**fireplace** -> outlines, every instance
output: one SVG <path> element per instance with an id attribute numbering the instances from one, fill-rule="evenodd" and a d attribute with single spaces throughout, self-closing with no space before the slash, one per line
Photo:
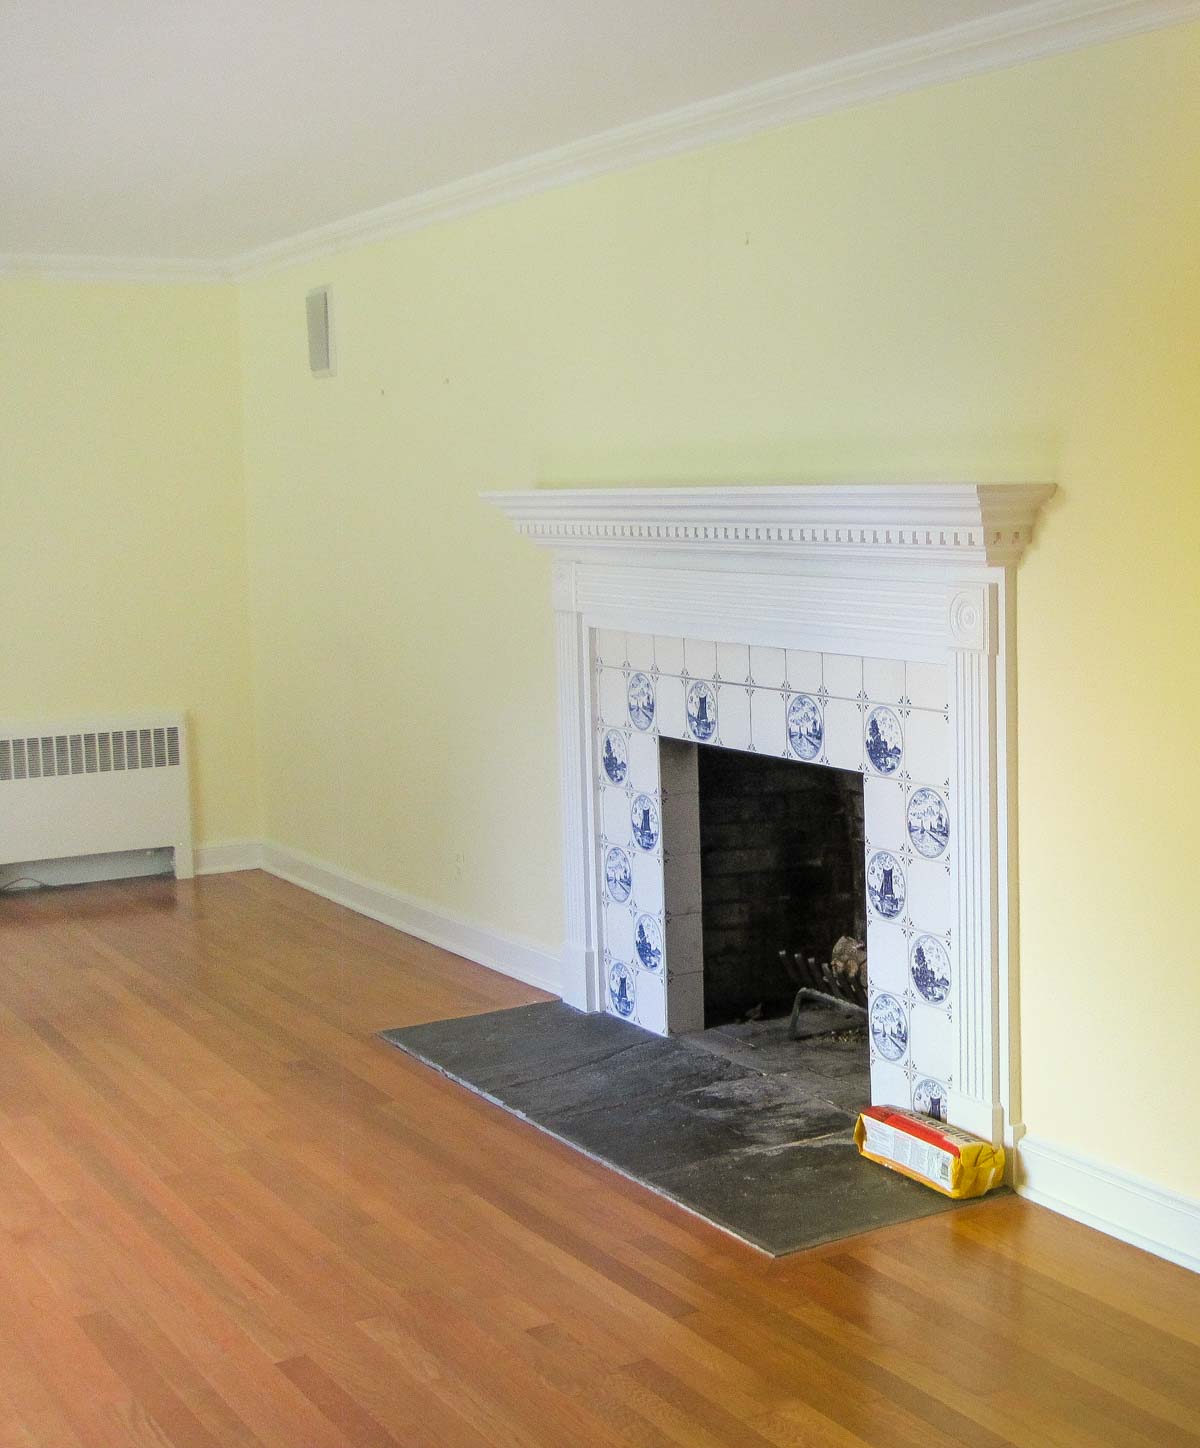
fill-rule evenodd
<path id="1" fill-rule="evenodd" d="M 657 1033 L 690 1032 L 705 1025 L 705 947 L 716 940 L 712 900 L 705 912 L 705 852 L 700 820 L 702 777 L 716 779 L 737 754 L 801 793 L 824 794 L 837 774 L 853 774 L 862 790 L 862 851 L 850 869 L 867 943 L 872 1100 L 937 1111 L 972 1132 L 1012 1143 L 1021 1132 L 1013 1040 L 1018 998 L 1014 935 L 1014 572 L 1048 488 L 1040 485 L 599 490 L 491 495 L 524 534 L 553 549 L 562 753 L 565 884 L 564 998 L 581 1009 L 610 1011 Z"/>
<path id="2" fill-rule="evenodd" d="M 710 1028 L 740 1021 L 788 1016 L 801 988 L 866 1006 L 866 991 L 830 964 L 838 940 L 866 943 L 864 800 L 862 774 L 849 770 L 801 767 L 798 762 L 764 753 L 694 745 L 664 738 L 659 743 L 664 797 L 664 851 L 699 852 L 704 1026 Z M 696 809 L 678 809 L 674 796 L 678 789 L 695 795 Z M 668 868 L 665 910 L 668 920 L 677 912 Z"/>

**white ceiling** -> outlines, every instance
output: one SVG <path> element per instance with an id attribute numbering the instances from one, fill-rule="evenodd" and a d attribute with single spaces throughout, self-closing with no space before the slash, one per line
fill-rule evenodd
<path id="1" fill-rule="evenodd" d="M 823 67 L 967 22 L 969 27 L 1031 8 L 1001 0 L 592 0 L 138 0 L 0 0 L 0 253 L 102 257 L 226 259 L 534 154 L 787 74 Z M 1127 9 L 1131 0 L 1069 0 L 1073 11 Z"/>

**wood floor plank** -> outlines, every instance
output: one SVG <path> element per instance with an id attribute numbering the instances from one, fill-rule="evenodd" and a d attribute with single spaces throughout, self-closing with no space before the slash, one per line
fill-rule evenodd
<path id="1" fill-rule="evenodd" d="M 541 994 L 256 871 L 184 883 L 154 879 L 0 898 L 0 1448 L 492 1448 L 628 1447 L 633 1448 L 953 1448 L 1137 1448 L 1200 1445 L 1200 1278 L 1011 1197 L 772 1261 L 380 1043 L 379 1029 L 544 999 Z"/>

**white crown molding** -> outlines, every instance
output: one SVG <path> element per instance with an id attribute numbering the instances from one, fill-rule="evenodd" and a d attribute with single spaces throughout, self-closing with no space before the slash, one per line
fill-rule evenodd
<path id="1" fill-rule="evenodd" d="M 660 558 L 678 552 L 806 558 L 870 559 L 895 563 L 1016 563 L 1032 538 L 1036 513 L 1055 490 L 1053 483 L 968 484 L 935 485 L 861 485 L 549 490 L 483 493 L 483 499 L 497 507 L 524 536 L 566 558 L 580 560 L 602 553 L 652 551 Z"/>
<path id="2" fill-rule="evenodd" d="M 240 254 L 229 263 L 239 279 L 316 259 L 352 246 L 367 244 L 578 181 L 922 88 L 1200 18 L 1200 0 L 1036 0 L 1014 11 L 948 27 L 928 35 L 880 47 L 691 104 L 554 148 Z"/>
<path id="3" fill-rule="evenodd" d="M 122 257 L 64 254 L 0 253 L 0 278 L 25 277 L 58 281 L 151 284 L 213 284 L 232 281 L 232 271 L 229 262 L 184 258 Z"/>
<path id="4" fill-rule="evenodd" d="M 1200 19 L 1200 0 L 1036 0 L 1028 5 L 798 71 L 592 135 L 222 259 L 108 257 L 81 255 L 0 254 L 0 275 L 30 275 L 85 281 L 215 282 L 246 279 L 412 231 L 575 182 L 934 85 Z"/>

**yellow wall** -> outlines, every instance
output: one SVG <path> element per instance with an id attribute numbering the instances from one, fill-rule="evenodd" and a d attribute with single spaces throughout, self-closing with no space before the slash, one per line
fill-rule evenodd
<path id="1" fill-rule="evenodd" d="M 0 713 L 21 718 L 186 707 L 192 729 L 196 840 L 202 844 L 259 834 L 249 665 L 236 299 L 232 287 L 118 285 L 11 279 L 0 283 Z"/>
<path id="2" fill-rule="evenodd" d="M 1200 1196 L 1200 1159 L 1168 1161 L 1164 1151 L 1199 1105 L 1193 1056 L 1200 978 L 1190 956 L 1194 825 L 1200 814 L 1196 752 L 1200 418 L 1200 28 L 1190 26 L 982 77 L 565 189 L 253 282 L 240 291 L 266 835 L 490 925 L 555 946 L 560 928 L 551 640 L 546 563 L 476 500 L 481 488 L 688 479 L 1056 479 L 1062 487 L 1020 578 L 1024 1115 L 1032 1132 Z M 341 374 L 317 383 L 305 374 L 304 290 L 333 283 Z"/>

